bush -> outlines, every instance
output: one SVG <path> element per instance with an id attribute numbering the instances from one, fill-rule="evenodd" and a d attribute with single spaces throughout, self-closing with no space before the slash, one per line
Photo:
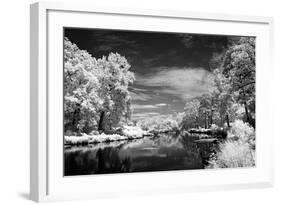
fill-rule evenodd
<path id="1" fill-rule="evenodd" d="M 220 127 L 218 125 L 214 124 L 213 123 L 210 127 L 211 130 L 218 130 Z"/>
<path id="2" fill-rule="evenodd" d="M 227 135 L 228 140 L 223 143 L 219 144 L 219 152 L 210 159 L 209 164 L 209 168 L 223 168 L 246 167 L 250 167 L 255 166 L 255 132 L 254 128 L 240 120 L 236 120 L 236 121 L 232 123 Z"/>
<path id="3" fill-rule="evenodd" d="M 134 126 L 124 126 L 122 132 L 123 135 L 130 138 L 139 138 L 143 137 L 144 134 L 146 134 L 146 131 L 143 131 L 140 127 Z"/>
<path id="4" fill-rule="evenodd" d="M 237 120 L 231 124 L 231 128 L 228 133 L 228 136 L 226 136 L 230 139 L 234 139 L 239 140 L 246 143 L 246 142 L 253 146 L 255 145 L 255 132 L 254 128 L 249 125 L 249 124 L 244 122 L 241 120 Z"/>
<path id="5" fill-rule="evenodd" d="M 226 168 L 245 167 L 250 167 L 255 166 L 255 154 L 254 150 L 252 150 L 249 144 L 241 141 L 227 141 L 227 142 L 220 144 L 220 151 L 214 158 L 209 161 L 209 168 Z"/>

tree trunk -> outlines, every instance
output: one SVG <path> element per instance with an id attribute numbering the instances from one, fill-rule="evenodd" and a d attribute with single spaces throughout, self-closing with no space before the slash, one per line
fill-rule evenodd
<path id="1" fill-rule="evenodd" d="M 221 112 L 220 115 L 220 124 L 223 128 L 224 122 L 225 118 L 224 120 L 224 116 Z"/>
<path id="2" fill-rule="evenodd" d="M 80 104 L 76 103 L 77 110 L 76 108 L 73 114 L 72 124 L 71 129 L 73 131 L 78 132 L 79 130 L 77 126 L 80 119 Z"/>
<path id="3" fill-rule="evenodd" d="M 205 129 L 207 129 L 207 113 L 205 111 L 204 115 L 205 113 Z"/>
<path id="4" fill-rule="evenodd" d="M 250 118 L 247 105 L 246 100 L 246 95 L 244 89 L 241 90 L 243 90 L 243 94 L 244 100 L 243 101 L 245 102 L 243 102 L 245 110 L 246 118 L 246 120 L 249 124 L 250 122 Z"/>
<path id="5" fill-rule="evenodd" d="M 229 115 L 227 113 L 226 116 L 227 127 L 230 128 Z"/>
<path id="6" fill-rule="evenodd" d="M 101 114 L 98 126 L 98 130 L 101 131 L 103 131 L 103 125 L 102 127 L 103 123 L 104 115 L 104 111 L 102 111 Z"/>
<path id="7" fill-rule="evenodd" d="M 245 112 L 246 116 L 246 120 L 249 124 L 250 122 L 250 118 L 247 106 L 246 102 L 244 102 Z"/>
<path id="8" fill-rule="evenodd" d="M 213 110 L 211 110 L 210 117 L 210 125 L 214 124 L 213 123 Z"/>

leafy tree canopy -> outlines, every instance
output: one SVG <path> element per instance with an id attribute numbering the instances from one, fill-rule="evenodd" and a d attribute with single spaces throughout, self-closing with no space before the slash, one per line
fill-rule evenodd
<path id="1" fill-rule="evenodd" d="M 104 132 L 108 132 L 121 124 L 121 122 L 130 118 L 131 108 L 130 104 L 131 100 L 128 89 L 129 84 L 134 82 L 134 74 L 129 71 L 130 66 L 125 57 L 122 56 L 117 53 L 111 53 L 106 57 L 99 59 L 92 57 L 88 52 L 81 50 L 66 38 L 64 40 L 64 89 L 65 93 L 64 104 L 65 131 L 83 132 L 88 133 L 94 130 L 100 130 Z"/>

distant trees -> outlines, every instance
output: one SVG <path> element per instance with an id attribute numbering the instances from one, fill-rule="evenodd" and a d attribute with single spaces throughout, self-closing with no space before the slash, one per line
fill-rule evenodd
<path id="1" fill-rule="evenodd" d="M 210 94 L 205 94 L 201 96 L 200 100 L 199 113 L 199 117 L 200 115 L 202 120 L 203 118 L 204 128 L 208 128 L 209 126 L 213 124 L 214 118 L 213 120 L 215 109 L 215 101 L 214 97 Z"/>
<path id="2" fill-rule="evenodd" d="M 140 120 L 137 122 L 137 126 L 141 127 L 144 131 L 145 130 L 152 132 L 160 132 L 158 133 L 164 132 L 168 132 L 172 131 L 176 132 L 179 131 L 179 123 L 177 120 L 178 117 L 181 117 L 179 116 L 164 116 L 158 115 L 160 116 L 157 116 Z"/>
<path id="3" fill-rule="evenodd" d="M 201 127 L 208 128 L 213 124 L 220 124 L 219 120 L 218 107 L 218 101 L 213 94 L 203 94 L 202 96 L 189 100 L 186 104 L 184 110 L 185 114 L 181 123 L 183 128 L 187 128 Z"/>
<path id="4" fill-rule="evenodd" d="M 80 132 L 89 133 L 94 130 L 99 130 L 105 132 L 109 132 L 115 127 L 119 126 L 120 123 L 130 118 L 131 108 L 130 104 L 131 100 L 128 90 L 128 85 L 134 81 L 134 75 L 129 71 L 130 66 L 125 57 L 120 56 L 119 54 L 110 53 L 108 57 L 104 57 L 100 59 L 95 58 L 85 51 L 81 50 L 66 38 L 64 40 L 64 90 L 65 94 L 64 101 L 64 127 L 65 131 Z"/>
<path id="5" fill-rule="evenodd" d="M 184 115 L 181 123 L 181 127 L 186 129 L 199 126 L 200 125 L 199 118 L 199 114 L 200 100 L 196 98 L 194 98 L 186 103 L 184 110 Z"/>

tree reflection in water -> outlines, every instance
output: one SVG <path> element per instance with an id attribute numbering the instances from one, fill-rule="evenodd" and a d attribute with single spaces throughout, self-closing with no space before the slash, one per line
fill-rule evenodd
<path id="1" fill-rule="evenodd" d="M 130 172 L 131 162 L 130 157 L 124 157 L 121 159 L 118 153 L 122 145 L 118 146 L 109 147 L 105 146 L 97 149 L 95 149 L 95 146 L 91 147 L 78 147 L 72 148 L 65 152 L 65 168 L 64 168 L 66 176 L 73 175 L 100 174 L 111 173 L 115 173 Z"/>
<path id="2" fill-rule="evenodd" d="M 191 167 L 194 169 L 200 169 L 204 168 L 204 167 L 203 163 L 202 158 L 199 147 L 197 145 L 192 138 L 186 137 L 184 137 L 184 136 L 180 138 L 186 152 L 186 156 L 184 160 L 184 164 L 189 167 Z"/>
<path id="3" fill-rule="evenodd" d="M 97 173 L 115 173 L 130 172 L 131 162 L 130 157 L 126 157 L 122 159 L 120 158 L 118 153 L 119 151 L 119 149 L 115 149 L 107 147 L 108 148 L 102 149 L 98 149 L 97 153 L 96 154 L 96 158 L 98 162 L 97 171 Z"/>

